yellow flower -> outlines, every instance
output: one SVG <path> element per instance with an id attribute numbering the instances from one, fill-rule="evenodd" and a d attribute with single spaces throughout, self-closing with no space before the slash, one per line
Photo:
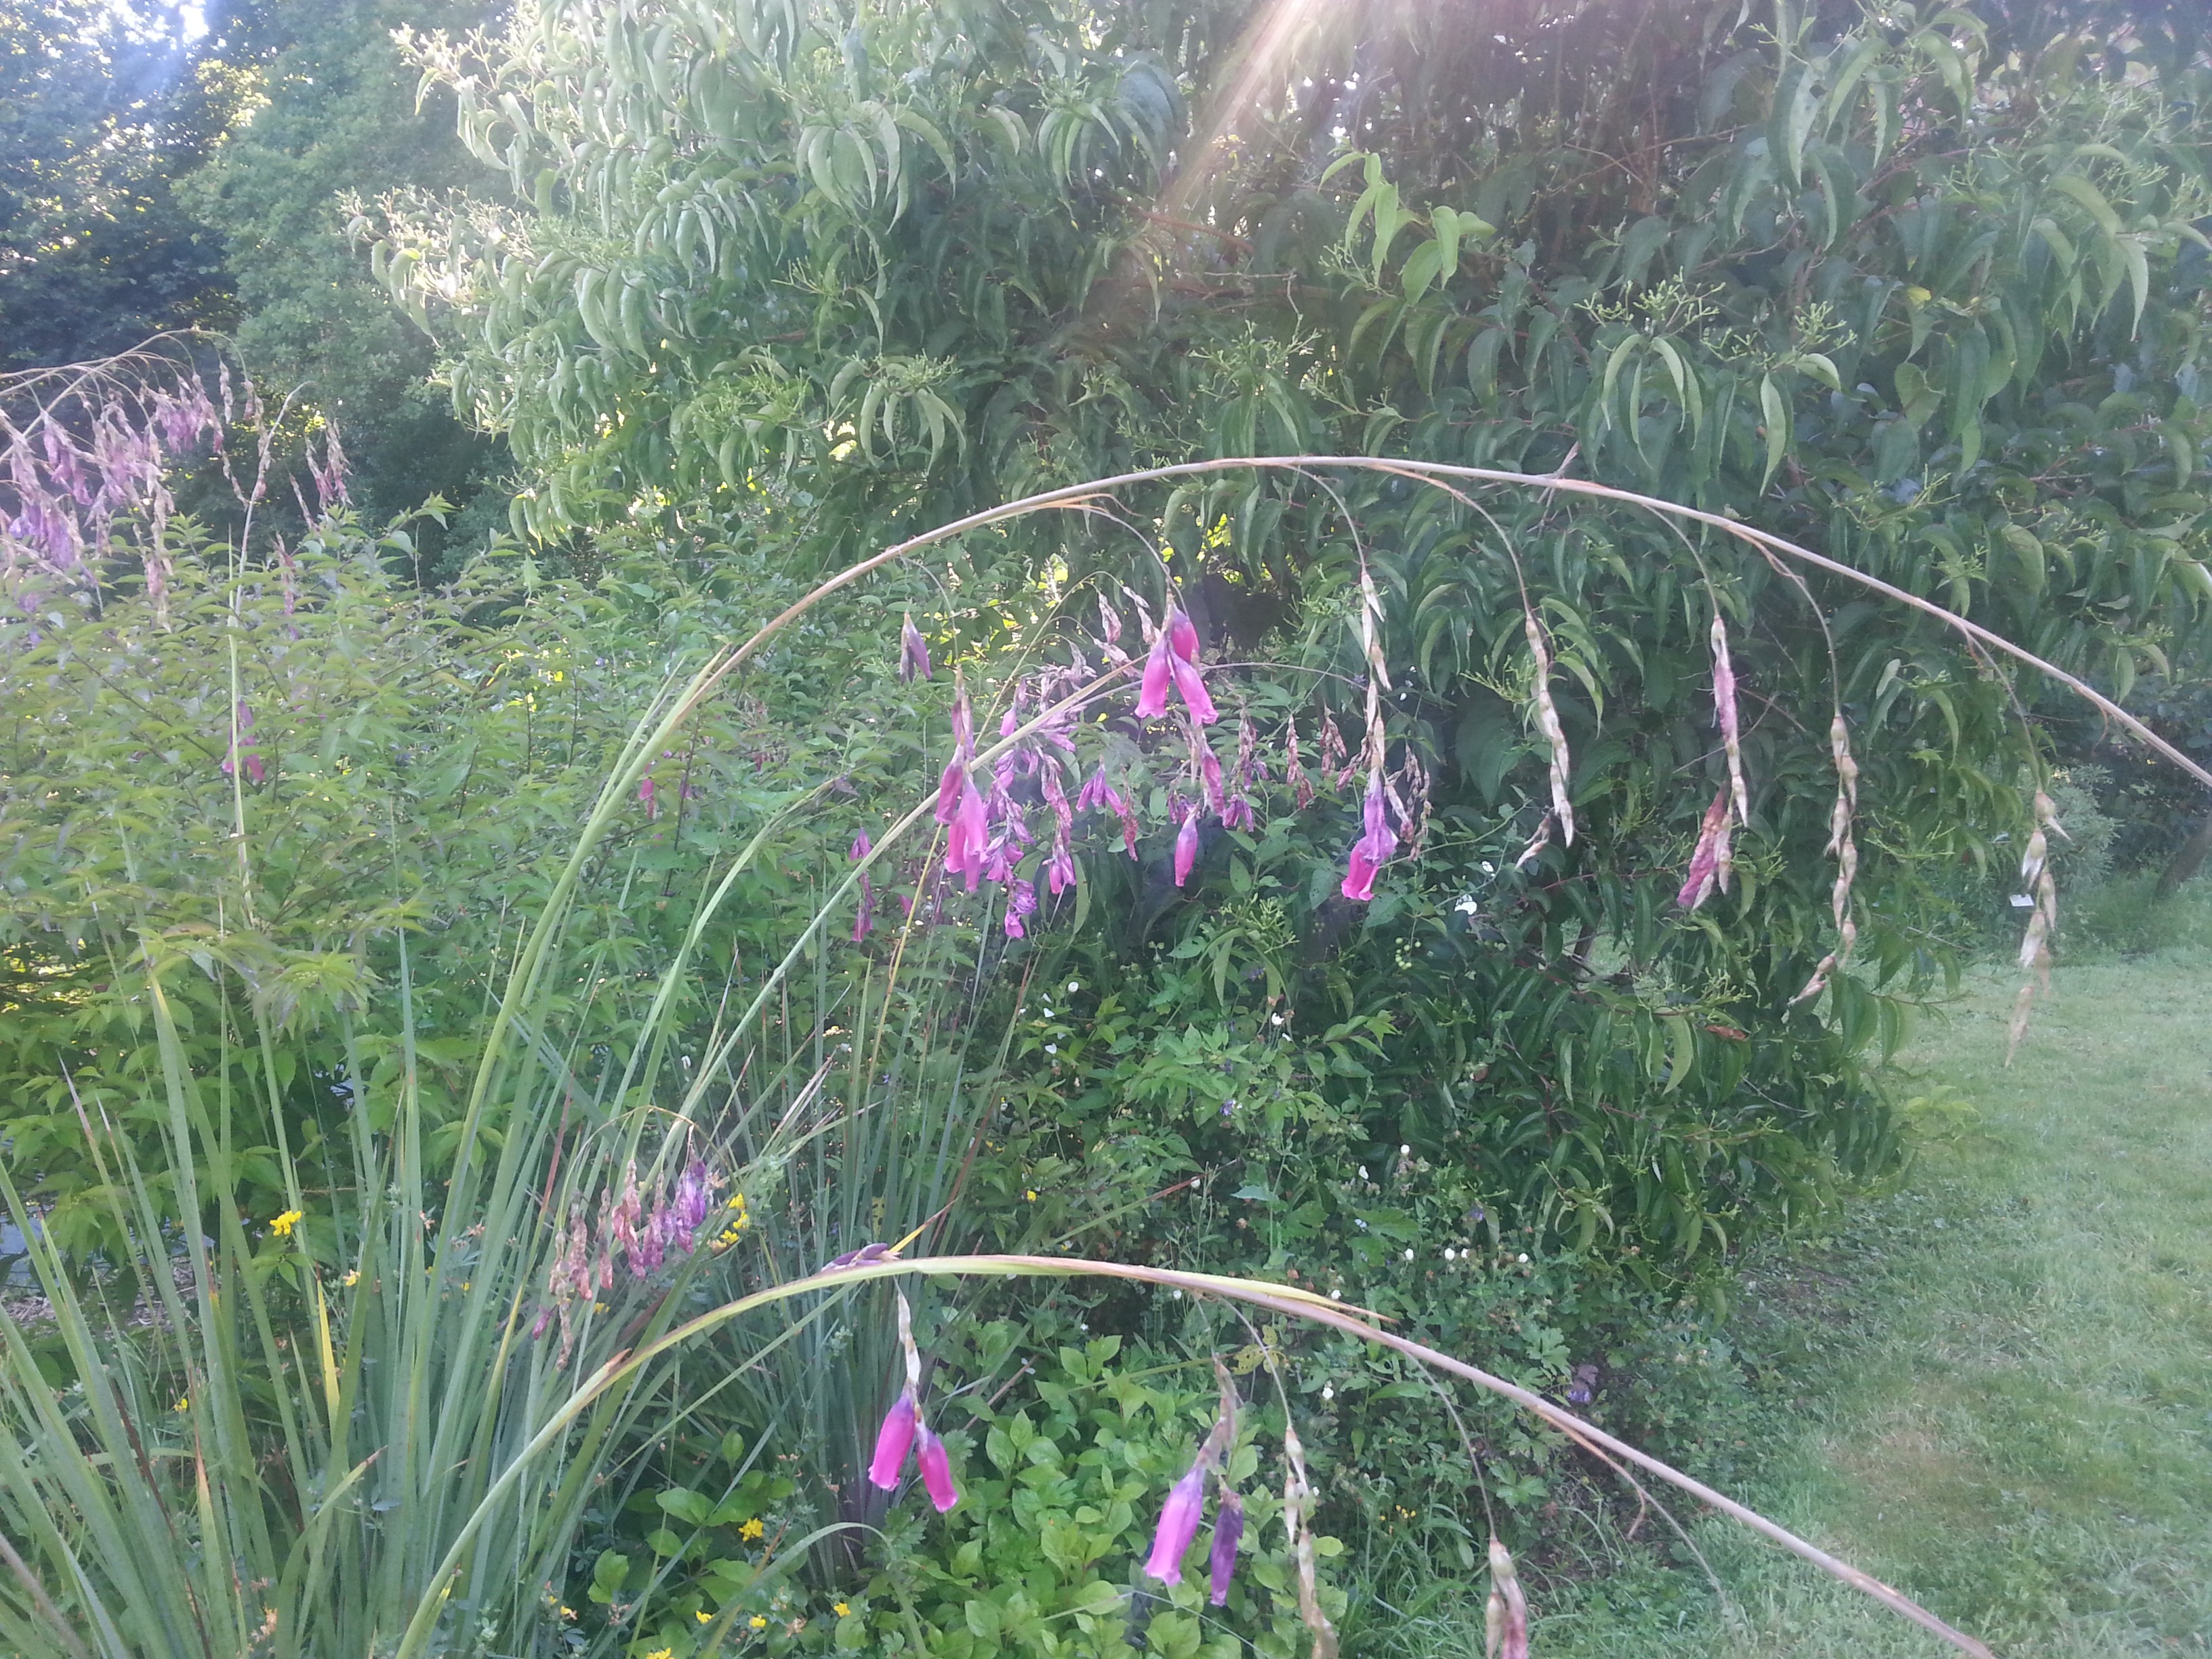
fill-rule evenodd
<path id="1" fill-rule="evenodd" d="M 653 1651 L 645 1656 L 645 1659 L 672 1659 L 672 1649 L 664 1648 Z"/>
<path id="2" fill-rule="evenodd" d="M 179 1414 L 188 1411 L 190 1405 L 189 1395 L 180 1395 L 174 1404 L 173 1410 Z"/>
<path id="3" fill-rule="evenodd" d="M 712 1623 L 712 1615 L 702 1609 L 696 1612 L 695 1616 L 697 1621 L 702 1624 Z"/>
<path id="4" fill-rule="evenodd" d="M 742 1193 L 734 1194 L 728 1200 L 726 1208 L 734 1211 L 744 1211 L 746 1207 L 746 1200 Z"/>
<path id="5" fill-rule="evenodd" d="M 764 1534 L 764 1523 L 757 1517 L 746 1521 L 739 1528 L 741 1539 L 750 1540 L 760 1539 Z"/>
<path id="6" fill-rule="evenodd" d="M 349 1271 L 343 1275 L 342 1283 L 344 1287 L 350 1288 L 357 1285 L 360 1276 L 360 1272 L 358 1268 Z"/>
<path id="7" fill-rule="evenodd" d="M 562 1618 L 572 1620 L 576 1617 L 574 1610 L 568 1606 L 563 1605 L 558 1609 Z"/>
<path id="8" fill-rule="evenodd" d="M 1035 1202 L 1038 1195 L 1036 1189 L 1025 1189 L 1025 1201 Z"/>
<path id="9" fill-rule="evenodd" d="M 289 1237 L 295 1227 L 303 1218 L 303 1212 L 296 1208 L 284 1212 L 269 1223 L 271 1234 L 279 1237 Z"/>
<path id="10" fill-rule="evenodd" d="M 757 1631 L 765 1629 L 769 1622 L 764 1616 L 756 1614 L 750 1619 L 749 1623 L 750 1628 Z"/>
<path id="11" fill-rule="evenodd" d="M 848 1617 L 851 1610 L 848 1604 L 844 1601 L 841 1601 L 833 1604 L 833 1611 L 837 1617 L 841 1619 Z"/>

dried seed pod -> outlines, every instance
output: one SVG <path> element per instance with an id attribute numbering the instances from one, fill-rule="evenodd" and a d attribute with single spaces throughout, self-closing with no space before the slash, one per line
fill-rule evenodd
<path id="1" fill-rule="evenodd" d="M 1540 626 L 1533 610 L 1524 608 L 1524 629 L 1536 664 L 1534 689 L 1538 727 L 1550 748 L 1550 781 L 1553 810 L 1565 845 L 1572 845 L 1577 828 L 1568 788 L 1571 758 L 1566 740 L 1549 687 L 1552 661 Z"/>
<path id="2" fill-rule="evenodd" d="M 1717 723 L 1722 736 L 1729 772 L 1730 797 L 1739 823 L 1748 825 L 1747 791 L 1741 763 L 1735 677 L 1733 669 L 1724 619 L 1717 610 L 1711 627 L 1710 641 L 1713 659 L 1715 712 Z"/>

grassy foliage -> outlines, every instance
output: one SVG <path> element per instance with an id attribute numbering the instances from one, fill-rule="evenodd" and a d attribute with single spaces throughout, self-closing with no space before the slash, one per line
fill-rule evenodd
<path id="1" fill-rule="evenodd" d="M 2203 1224 L 2212 1152 L 2199 1004 L 2212 971 L 2212 929 L 2199 909 L 2184 940 L 2151 955 L 2066 967 L 2014 1066 L 2003 1067 L 2008 984 L 1978 973 L 1961 1006 L 1904 1058 L 1898 1084 L 1910 1096 L 1916 1159 L 1900 1186 L 1855 1211 L 1833 1233 L 1746 1267 L 1732 1330 L 1758 1380 L 1705 1419 L 1708 1466 L 1729 1469 L 1776 1515 L 1850 1556 L 2004 1651 L 2074 1659 L 2198 1651 L 2212 1626 L 2212 1515 L 2203 1501 L 2203 1421 L 2212 1401 L 2212 1341 L 2200 1287 L 2212 1264 Z M 1539 1650 L 1563 1656 L 1725 1654 L 1732 1659 L 1923 1659 L 1938 1647 L 1702 1522 L 1692 1531 L 1729 1590 L 1720 1607 L 1682 1554 L 1578 1584 L 1572 1571 L 1540 1593 Z M 1442 1609 L 1395 1632 L 1391 1651 L 1443 1656 L 1480 1652 L 1480 1632 Z"/>

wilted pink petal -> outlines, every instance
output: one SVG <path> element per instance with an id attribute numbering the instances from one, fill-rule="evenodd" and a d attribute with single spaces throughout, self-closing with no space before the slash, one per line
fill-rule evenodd
<path id="1" fill-rule="evenodd" d="M 1162 1510 L 1152 1551 L 1144 1570 L 1146 1575 L 1164 1583 L 1179 1583 L 1182 1578 L 1181 1559 L 1187 1552 L 1202 1520 L 1204 1484 L 1207 1470 L 1202 1459 L 1172 1487 Z"/>
<path id="2" fill-rule="evenodd" d="M 1294 791 L 1298 808 L 1302 811 L 1310 806 L 1316 796 L 1316 791 L 1302 764 L 1297 726 L 1294 719 L 1287 723 L 1285 776 Z"/>
<path id="3" fill-rule="evenodd" d="M 909 611 L 905 616 L 902 630 L 902 649 L 898 674 L 902 682 L 910 682 L 918 678 L 926 680 L 932 678 L 932 665 L 926 641 L 915 625 Z"/>
<path id="4" fill-rule="evenodd" d="M 1255 826 L 1256 817 L 1252 804 L 1241 794 L 1229 799 L 1220 812 L 1220 819 L 1225 828 L 1249 831 Z"/>
<path id="5" fill-rule="evenodd" d="M 1680 907 L 1694 911 L 1706 900 L 1717 884 L 1725 890 L 1730 862 L 1729 844 L 1732 830 L 1730 790 L 1723 786 L 1705 813 L 1692 858 L 1676 899 Z"/>
<path id="6" fill-rule="evenodd" d="M 1037 902 L 1034 884 L 1027 880 L 1015 879 L 1009 883 L 1006 908 L 1003 926 L 1007 937 L 1018 939 L 1025 937 L 1024 919 L 1035 911 Z"/>
<path id="7" fill-rule="evenodd" d="M 1174 884 L 1179 888 L 1185 884 L 1192 870 L 1199 848 L 1198 812 L 1194 807 L 1183 816 L 1174 847 Z"/>
<path id="8" fill-rule="evenodd" d="M 638 798 L 647 809 L 649 819 L 657 820 L 659 811 L 654 780 L 648 775 L 641 780 L 638 790 Z"/>
<path id="9" fill-rule="evenodd" d="M 870 1481 L 882 1490 L 895 1488 L 902 1473 L 919 1427 L 917 1403 L 912 1390 L 902 1391 L 882 1422 L 868 1473 Z"/>
<path id="10" fill-rule="evenodd" d="M 949 1512 L 959 1501 L 946 1449 L 942 1440 L 925 1426 L 920 1428 L 919 1468 L 926 1490 L 934 1507 L 940 1513 Z"/>
<path id="11" fill-rule="evenodd" d="M 1222 767 L 1211 745 L 1194 733 L 1197 751 L 1198 770 L 1207 807 L 1218 817 L 1223 815 L 1225 806 Z"/>
<path id="12" fill-rule="evenodd" d="M 678 1184 L 673 1213 L 680 1231 L 679 1237 L 687 1241 L 706 1220 L 709 1200 L 707 1168 L 702 1162 L 695 1158 L 687 1165 Z"/>
<path id="13" fill-rule="evenodd" d="M 860 897 L 852 938 L 855 944 L 861 942 L 871 930 L 873 897 L 872 880 L 865 870 L 860 873 Z M 857 835 L 849 849 L 848 859 L 857 862 L 869 856 L 872 850 L 871 837 L 864 830 Z"/>
<path id="14" fill-rule="evenodd" d="M 1224 1494 L 1216 1520 L 1210 1555 L 1211 1583 L 1210 1603 L 1217 1607 L 1225 1605 L 1235 1567 L 1236 1557 L 1244 1527 L 1244 1511 L 1241 1497 L 1232 1491 Z"/>

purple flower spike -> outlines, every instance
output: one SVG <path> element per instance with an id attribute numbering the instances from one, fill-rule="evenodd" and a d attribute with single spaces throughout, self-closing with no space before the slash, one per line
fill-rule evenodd
<path id="1" fill-rule="evenodd" d="M 1193 867 L 1199 848 L 1198 812 L 1194 807 L 1184 816 L 1175 842 L 1174 855 L 1175 884 L 1179 888 L 1185 884 Z"/>
<path id="2" fill-rule="evenodd" d="M 917 1404 L 911 1390 L 902 1393 L 884 1418 L 879 1431 L 868 1474 L 869 1480 L 880 1489 L 890 1491 L 897 1485 L 915 1437 L 919 1425 Z"/>
<path id="3" fill-rule="evenodd" d="M 1224 1492 L 1216 1521 L 1210 1555 L 1211 1581 L 1211 1604 L 1218 1607 L 1225 1605 L 1244 1525 L 1244 1511 L 1241 1497 L 1232 1491 Z"/>
<path id="4" fill-rule="evenodd" d="M 910 682 L 916 678 L 929 680 L 932 677 L 932 665 L 925 639 L 915 627 L 908 611 L 903 620 L 899 677 L 902 682 Z"/>
<path id="5" fill-rule="evenodd" d="M 1389 825 L 1382 780 L 1379 770 L 1371 775 L 1364 805 L 1364 833 L 1352 848 L 1346 875 L 1340 890 L 1344 897 L 1363 902 L 1371 900 L 1375 875 L 1397 850 L 1398 839 Z"/>
<path id="6" fill-rule="evenodd" d="M 1179 1583 L 1182 1578 L 1181 1563 L 1196 1534 L 1202 1518 L 1206 1464 L 1202 1458 L 1172 1487 L 1162 1510 L 1151 1553 L 1145 1568 L 1146 1575 L 1164 1583 Z"/>
<path id="7" fill-rule="evenodd" d="M 954 1480 L 948 1452 L 942 1440 L 924 1425 L 919 1431 L 921 1446 L 919 1465 L 924 1486 L 934 1507 L 940 1514 L 951 1510 L 960 1500 Z"/>

